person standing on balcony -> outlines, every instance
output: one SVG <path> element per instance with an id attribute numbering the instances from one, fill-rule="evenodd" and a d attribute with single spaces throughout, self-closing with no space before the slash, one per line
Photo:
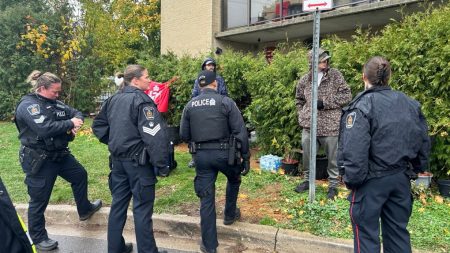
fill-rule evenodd
<path id="1" fill-rule="evenodd" d="M 215 60 L 213 58 L 207 57 L 203 62 L 201 66 L 202 72 L 203 70 L 210 71 L 216 73 L 217 88 L 217 92 L 221 95 L 228 96 L 228 92 L 226 84 L 223 78 L 219 75 L 216 72 L 217 68 Z M 198 79 L 196 79 L 193 88 L 191 98 L 193 98 L 197 97 L 200 93 L 200 89 L 201 89 L 198 82 Z M 195 162 L 193 158 L 189 163 L 188 166 L 189 168 L 195 167 Z"/>
<path id="2" fill-rule="evenodd" d="M 427 122 L 420 108 L 420 104 L 403 93 L 398 91 L 393 91 L 389 86 L 389 81 L 391 74 L 390 64 L 386 59 L 378 56 L 372 58 L 364 65 L 363 74 L 365 90 L 355 97 L 349 105 L 344 108 L 340 126 L 338 161 L 339 170 L 347 187 L 352 191 L 348 198 L 350 202 L 350 214 L 354 235 L 354 253 L 371 253 L 380 252 L 380 223 L 382 232 L 383 252 L 394 252 L 411 253 L 410 237 L 407 227 L 412 210 L 412 200 L 410 179 L 418 178 L 415 173 L 423 172 L 427 169 L 430 146 Z"/>
<path id="3" fill-rule="evenodd" d="M 317 139 L 315 140 L 318 148 L 323 147 L 325 151 L 328 161 L 327 171 L 329 176 L 329 187 L 327 195 L 327 199 L 333 199 L 338 193 L 337 188 L 339 184 L 338 177 L 338 170 L 336 162 L 337 149 L 339 129 L 339 122 L 341 115 L 342 107 L 348 103 L 351 99 L 351 91 L 340 71 L 334 68 L 330 68 L 330 57 L 329 52 L 319 48 L 318 76 L 317 127 Z M 302 128 L 303 169 L 305 181 L 298 185 L 295 189 L 296 192 L 300 193 L 309 189 L 309 173 L 310 151 L 310 138 L 312 87 L 312 49 L 309 53 L 310 71 L 299 80 L 296 90 L 296 105 L 298 112 L 298 117 L 299 123 Z"/>

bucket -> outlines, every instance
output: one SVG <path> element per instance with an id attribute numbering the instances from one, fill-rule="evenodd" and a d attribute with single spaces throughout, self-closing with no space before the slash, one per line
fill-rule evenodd
<path id="1" fill-rule="evenodd" d="M 284 159 L 281 161 L 282 167 L 286 175 L 296 176 L 298 173 L 298 167 L 299 161 L 297 160 L 293 160 L 293 159 L 288 162 L 287 163 Z"/>
<path id="2" fill-rule="evenodd" d="M 440 194 L 444 197 L 450 197 L 450 180 L 442 180 L 442 179 L 437 181 Z"/>
<path id="3" fill-rule="evenodd" d="M 433 176 L 431 173 L 427 173 L 425 174 L 418 174 L 418 178 L 414 181 L 414 185 L 418 187 L 421 186 L 425 188 L 429 188 L 431 184 L 431 180 Z"/>

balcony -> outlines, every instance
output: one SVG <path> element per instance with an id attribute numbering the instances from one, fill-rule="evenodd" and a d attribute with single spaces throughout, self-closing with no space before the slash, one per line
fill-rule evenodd
<path id="1" fill-rule="evenodd" d="M 223 31 L 215 34 L 216 39 L 224 40 L 248 44 L 254 44 L 264 42 L 282 41 L 288 39 L 297 39 L 302 40 L 312 38 L 312 25 L 313 19 L 312 14 L 303 12 L 302 8 L 303 0 L 224 0 Z M 335 0 L 333 9 L 321 13 L 321 35 L 329 34 L 350 33 L 359 27 L 366 28 L 370 26 L 375 28 L 386 25 L 393 19 L 399 20 L 402 16 L 399 10 L 402 9 L 403 13 L 415 12 L 420 10 L 420 0 L 388 0 L 384 1 L 374 0 Z"/>

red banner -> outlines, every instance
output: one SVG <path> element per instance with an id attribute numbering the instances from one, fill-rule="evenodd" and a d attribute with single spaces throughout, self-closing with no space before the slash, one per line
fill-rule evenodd
<path id="1" fill-rule="evenodd" d="M 149 85 L 149 89 L 144 92 L 154 101 L 157 106 L 159 112 L 166 112 L 168 111 L 168 107 L 170 92 L 168 82 L 164 83 L 160 83 L 153 81 L 151 81 Z"/>

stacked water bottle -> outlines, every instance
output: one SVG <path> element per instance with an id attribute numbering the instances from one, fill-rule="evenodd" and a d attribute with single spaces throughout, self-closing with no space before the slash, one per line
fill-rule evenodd
<path id="1" fill-rule="evenodd" d="M 266 171 L 277 172 L 278 170 L 281 166 L 281 162 L 282 158 L 274 155 L 268 154 L 270 155 L 265 155 L 260 157 L 260 167 L 261 169 Z"/>

